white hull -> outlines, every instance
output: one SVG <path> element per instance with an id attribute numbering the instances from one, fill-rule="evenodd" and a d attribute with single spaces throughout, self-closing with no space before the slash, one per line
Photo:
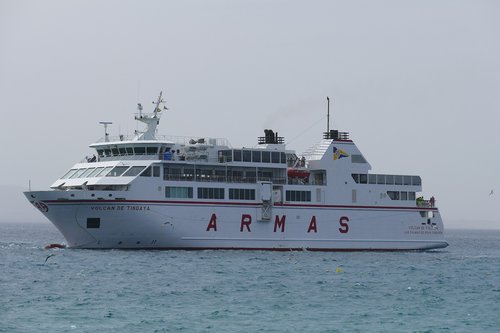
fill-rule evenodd
<path id="1" fill-rule="evenodd" d="M 443 226 L 439 212 L 434 208 L 313 205 L 275 205 L 272 210 L 272 218 L 267 221 L 259 220 L 261 206 L 257 204 L 191 202 L 185 203 L 162 201 L 77 200 L 57 201 L 52 198 L 53 191 L 39 192 L 25 192 L 28 199 L 33 195 L 46 205 L 47 211 L 43 213 L 63 234 L 70 247 L 93 249 L 120 248 L 127 249 L 237 249 L 262 250 L 310 250 L 333 251 L 372 250 L 421 250 L 442 248 L 448 245 L 443 236 Z M 100 218 L 99 228 L 88 228 L 87 218 Z M 433 216 L 430 220 L 421 216 L 422 211 L 433 211 Z"/>

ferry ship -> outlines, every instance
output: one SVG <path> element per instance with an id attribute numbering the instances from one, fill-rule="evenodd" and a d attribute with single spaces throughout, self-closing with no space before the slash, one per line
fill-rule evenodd
<path id="1" fill-rule="evenodd" d="M 50 190 L 24 192 L 27 199 L 49 219 L 62 234 L 71 248 L 100 249 L 220 249 L 341 251 L 368 250 L 426 250 L 446 247 L 441 216 L 433 198 L 426 200 L 421 196 L 422 182 L 420 176 L 401 174 L 376 174 L 370 172 L 371 166 L 346 132 L 330 130 L 328 113 L 327 129 L 319 143 L 300 155 L 286 147 L 284 139 L 270 129 L 250 148 L 232 147 L 226 139 L 203 137 L 173 137 L 157 135 L 157 127 L 166 107 L 161 92 L 151 112 L 144 112 L 140 103 L 134 119 L 146 125 L 132 137 L 111 137 L 107 131 L 108 122 L 104 122 L 105 137 L 89 146 L 95 150 L 95 155 L 76 164 L 50 186 Z"/>

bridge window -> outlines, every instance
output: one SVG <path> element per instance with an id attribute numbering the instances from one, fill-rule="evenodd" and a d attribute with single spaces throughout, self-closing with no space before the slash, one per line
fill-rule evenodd
<path id="1" fill-rule="evenodd" d="M 377 175 L 377 184 L 385 184 L 385 175 Z"/>
<path id="2" fill-rule="evenodd" d="M 369 174 L 368 177 L 369 178 L 368 181 L 369 184 L 376 184 L 376 175 L 374 174 Z"/>
<path id="3" fill-rule="evenodd" d="M 402 179 L 403 177 L 399 175 L 398 175 L 396 176 L 395 177 L 395 185 L 402 185 L 403 183 L 403 179 Z"/>
<path id="4" fill-rule="evenodd" d="M 133 176 L 137 176 L 143 169 L 144 171 L 145 166 L 133 166 L 122 175 L 124 176 L 130 177 Z"/>
<path id="5" fill-rule="evenodd" d="M 114 168 L 112 167 L 105 167 L 102 171 L 95 175 L 97 178 L 97 176 L 100 177 L 104 176 L 112 169 Z"/>
<path id="6" fill-rule="evenodd" d="M 421 180 L 420 176 L 412 176 L 412 185 L 421 186 Z"/>
<path id="7" fill-rule="evenodd" d="M 135 154 L 138 155 L 143 155 L 147 152 L 146 151 L 145 147 L 134 147 Z"/>
<path id="8" fill-rule="evenodd" d="M 108 177 L 118 177 L 122 175 L 129 167 L 130 166 L 116 166 L 107 174 L 105 175 Z"/>
<path id="9" fill-rule="evenodd" d="M 101 172 L 104 168 L 105 167 L 98 167 L 88 175 L 89 179 L 91 177 L 94 177 Z"/>
<path id="10" fill-rule="evenodd" d="M 70 169 L 65 175 L 60 178 L 62 179 L 66 179 L 71 178 L 72 175 L 77 172 L 78 169 Z"/>
<path id="11" fill-rule="evenodd" d="M 88 169 L 82 174 L 81 175 L 79 178 L 83 178 L 88 177 L 88 175 L 94 171 L 96 169 L 94 168 L 90 168 Z"/>
<path id="12" fill-rule="evenodd" d="M 147 151 L 148 156 L 149 155 L 153 155 L 158 153 L 158 147 L 146 147 Z"/>
<path id="13" fill-rule="evenodd" d="M 78 171 L 73 174 L 73 175 L 69 177 L 71 179 L 78 178 L 84 173 L 86 169 L 79 169 Z"/>

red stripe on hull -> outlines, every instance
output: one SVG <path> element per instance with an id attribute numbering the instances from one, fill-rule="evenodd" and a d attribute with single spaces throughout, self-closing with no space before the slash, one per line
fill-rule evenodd
<path id="1" fill-rule="evenodd" d="M 150 200 L 48 200 L 43 203 L 57 204 L 80 203 L 97 204 L 121 203 L 142 204 L 177 204 L 200 205 L 218 205 L 225 206 L 229 205 L 238 206 L 251 206 L 260 207 L 259 203 L 228 202 L 221 202 L 189 201 L 172 201 Z M 306 204 L 274 204 L 275 207 L 307 208 L 329 208 L 352 209 L 374 209 L 397 210 L 435 211 L 439 211 L 437 208 L 423 207 L 409 207 L 387 206 L 369 206 L 357 205 L 359 206 L 351 205 L 328 205 Z"/>
<path id="2" fill-rule="evenodd" d="M 218 251 L 222 250 L 229 251 L 262 251 L 285 252 L 300 251 L 323 252 L 400 252 L 423 251 L 433 250 L 437 248 L 429 249 L 374 249 L 350 248 L 341 249 L 335 248 L 257 248 L 223 247 L 131 247 L 129 248 L 81 248 L 88 250 L 122 250 L 126 251 L 133 250 L 164 251 L 204 251 L 211 250 Z M 72 249 L 80 249 L 78 248 L 69 248 Z"/>

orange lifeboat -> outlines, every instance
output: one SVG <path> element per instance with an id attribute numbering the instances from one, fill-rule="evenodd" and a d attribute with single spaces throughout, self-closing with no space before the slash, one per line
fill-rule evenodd
<path id="1" fill-rule="evenodd" d="M 292 168 L 288 168 L 288 175 L 289 177 L 304 178 L 308 178 L 310 174 L 310 172 L 306 170 L 302 169 Z"/>

